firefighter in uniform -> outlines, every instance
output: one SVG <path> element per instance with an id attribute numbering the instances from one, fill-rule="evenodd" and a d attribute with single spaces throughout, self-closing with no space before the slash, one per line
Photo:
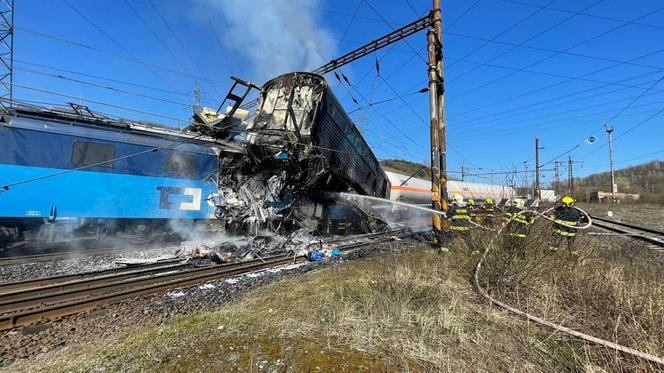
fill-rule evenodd
<path id="1" fill-rule="evenodd" d="M 467 211 L 467 215 L 469 216 L 471 221 L 476 222 L 478 222 L 478 218 L 479 220 L 477 205 L 476 206 L 475 201 L 473 198 L 469 198 L 467 201 L 466 207 Z"/>
<path id="2" fill-rule="evenodd" d="M 510 208 L 507 209 L 503 217 L 503 223 L 509 235 L 507 242 L 508 249 L 515 251 L 521 255 L 525 255 L 526 242 L 531 226 L 534 222 L 534 217 L 531 213 L 523 212 L 525 209 L 525 200 L 517 198 L 512 201 Z"/>
<path id="3" fill-rule="evenodd" d="M 487 198 L 481 208 L 482 218 L 482 224 L 488 227 L 492 227 L 495 223 L 495 212 L 496 206 L 493 198 Z"/>
<path id="4" fill-rule="evenodd" d="M 467 243 L 469 242 L 471 225 L 470 222 L 470 216 L 467 207 L 462 206 L 462 199 L 460 196 L 456 196 L 450 201 L 446 215 L 450 222 L 450 232 L 446 235 L 440 250 L 441 253 L 448 252 L 452 242 L 457 237 L 462 237 Z"/>
<path id="5" fill-rule="evenodd" d="M 552 245 L 551 250 L 558 250 L 564 240 L 569 251 L 574 255 L 579 255 L 574 249 L 574 243 L 577 233 L 575 227 L 582 223 L 586 222 L 587 218 L 576 208 L 574 206 L 575 200 L 570 196 L 566 196 L 561 199 L 561 204 L 554 209 L 552 218 L 554 219 L 552 237 Z"/>

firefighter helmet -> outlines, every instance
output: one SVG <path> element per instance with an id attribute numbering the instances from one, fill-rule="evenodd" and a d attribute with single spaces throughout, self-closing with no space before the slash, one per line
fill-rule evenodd
<path id="1" fill-rule="evenodd" d="M 485 202 L 489 204 L 493 204 L 494 202 L 493 198 L 487 198 L 486 197 Z"/>
<path id="2" fill-rule="evenodd" d="M 564 196 L 561 201 L 563 205 L 570 207 L 574 205 L 575 201 L 574 200 L 571 196 Z"/>
<path id="3" fill-rule="evenodd" d="M 468 205 L 475 205 L 475 200 L 471 198 L 467 200 Z"/>

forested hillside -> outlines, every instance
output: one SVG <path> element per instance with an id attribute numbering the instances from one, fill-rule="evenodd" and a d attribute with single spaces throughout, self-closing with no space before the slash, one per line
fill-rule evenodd
<path id="1" fill-rule="evenodd" d="M 618 186 L 618 191 L 628 193 L 640 193 L 643 201 L 653 202 L 657 201 L 664 202 L 664 161 L 653 161 L 640 165 L 626 168 L 615 171 L 616 182 Z M 603 172 L 575 180 L 579 197 L 587 195 L 593 191 L 610 191 L 611 179 L 610 172 Z"/>

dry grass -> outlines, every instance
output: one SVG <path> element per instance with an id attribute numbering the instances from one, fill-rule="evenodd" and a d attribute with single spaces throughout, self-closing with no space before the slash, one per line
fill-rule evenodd
<path id="1" fill-rule="evenodd" d="M 481 281 L 494 295 L 512 305 L 544 318 L 601 338 L 659 356 L 664 356 L 664 274 L 662 262 L 664 255 L 655 253 L 637 241 L 620 237 L 579 236 L 575 246 L 579 254 L 575 256 L 568 250 L 553 251 L 549 249 L 551 232 L 549 224 L 540 224 L 530 235 L 525 255 L 514 255 L 506 245 L 500 245 L 489 255 Z M 610 370 L 655 370 L 659 368 L 642 361 L 609 351 L 604 348 L 589 346 L 584 349 L 587 359 Z"/>

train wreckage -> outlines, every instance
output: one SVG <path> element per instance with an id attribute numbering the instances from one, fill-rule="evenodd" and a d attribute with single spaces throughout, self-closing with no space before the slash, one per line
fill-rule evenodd
<path id="1" fill-rule="evenodd" d="M 202 250 L 218 257 L 228 258 L 233 251 L 237 259 L 307 248 L 314 236 L 376 232 L 386 228 L 387 224 L 368 204 L 357 200 L 349 201 L 339 196 L 340 192 L 389 198 L 390 182 L 375 156 L 359 131 L 337 100 L 323 77 L 312 73 L 296 72 L 279 76 L 265 83 L 262 87 L 234 78 L 235 83 L 220 108 L 228 101 L 235 101 L 225 115 L 210 109 L 204 109 L 194 115 L 189 130 L 224 140 L 233 140 L 242 144 L 242 152 L 220 153 L 217 192 L 210 197 L 215 207 L 215 216 L 223 222 L 226 233 L 237 238 Z M 246 114 L 239 106 L 251 89 L 260 89 L 260 95 L 253 120 L 245 122 Z M 243 85 L 246 92 L 237 96 L 232 90 Z M 201 251 L 200 248 L 187 247 L 182 252 Z"/>

